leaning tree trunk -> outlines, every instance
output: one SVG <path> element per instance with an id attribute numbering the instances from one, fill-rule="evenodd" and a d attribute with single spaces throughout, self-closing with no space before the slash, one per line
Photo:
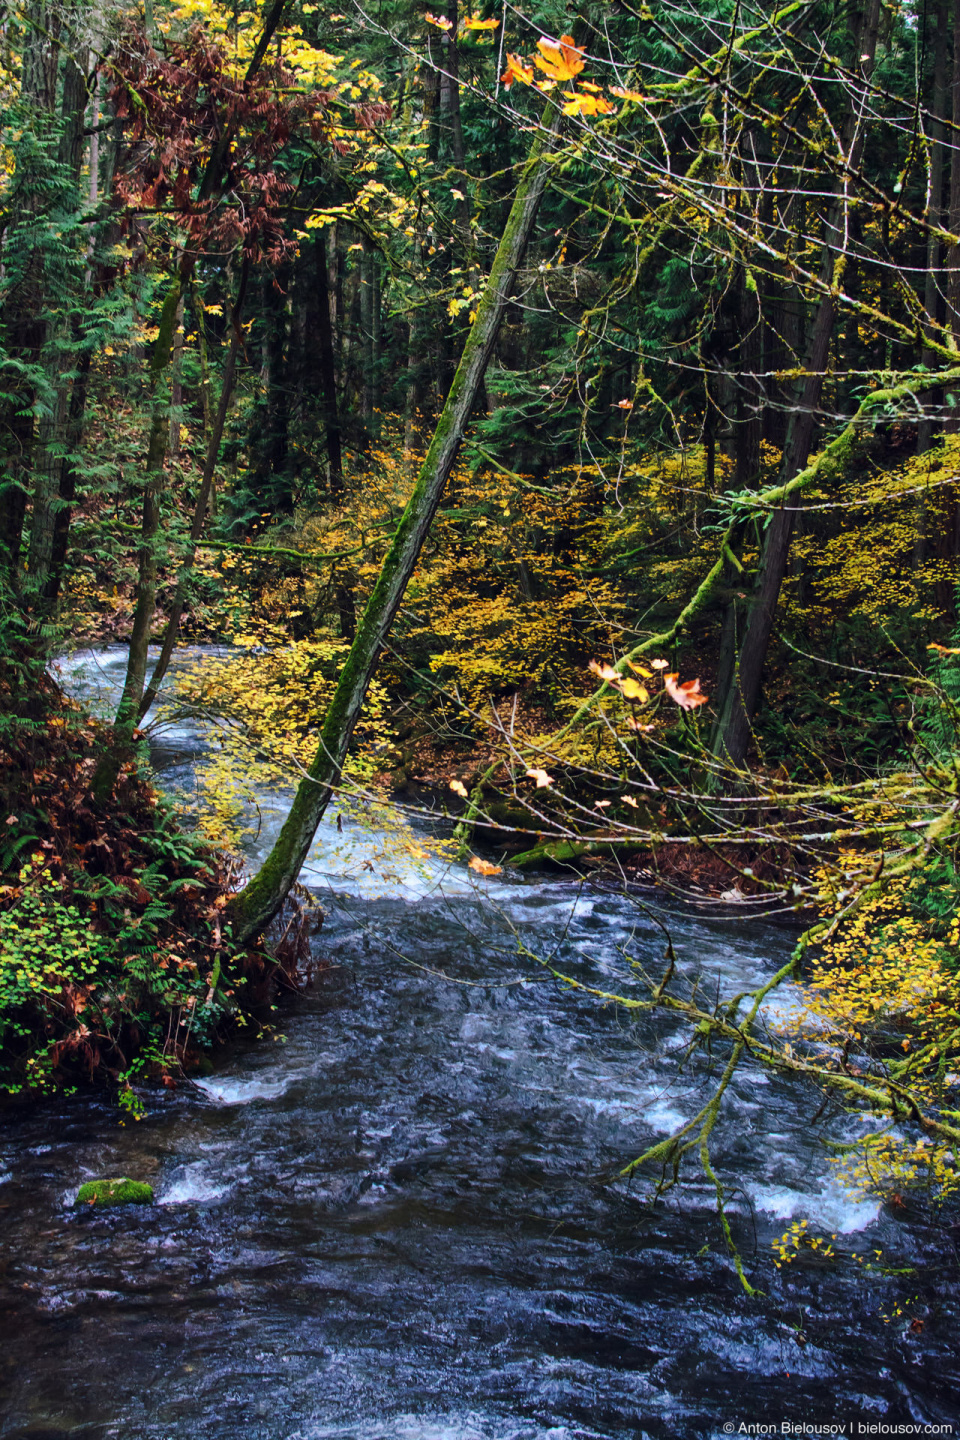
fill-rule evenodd
<path id="1" fill-rule="evenodd" d="M 425 541 L 455 459 L 486 368 L 548 178 L 550 149 L 560 119 L 558 111 L 551 129 L 539 133 L 523 170 L 517 193 L 478 309 L 424 463 L 358 627 L 325 719 L 316 758 L 300 784 L 289 815 L 268 858 L 230 907 L 234 939 L 242 943 L 259 934 L 276 914 L 299 873 L 337 781 L 379 657 Z"/>
<path id="2" fill-rule="evenodd" d="M 760 697 L 761 676 L 771 638 L 779 594 L 787 566 L 796 512 L 795 505 L 785 505 L 770 515 L 737 663 L 725 692 L 718 695 L 718 719 L 713 739 L 714 754 L 735 766 L 743 764 L 750 741 L 752 719 Z M 841 219 L 843 198 L 841 194 L 826 216 L 823 261 L 821 269 L 822 296 L 808 341 L 805 367 L 807 374 L 790 420 L 781 471 L 781 483 L 788 484 L 805 467 L 813 442 L 831 338 L 837 311 L 836 295 L 844 259 Z M 863 19 L 858 52 L 861 72 L 867 80 L 873 68 L 879 24 L 880 0 L 870 0 Z M 849 171 L 856 171 L 863 149 L 863 129 L 851 103 L 844 138 Z"/>

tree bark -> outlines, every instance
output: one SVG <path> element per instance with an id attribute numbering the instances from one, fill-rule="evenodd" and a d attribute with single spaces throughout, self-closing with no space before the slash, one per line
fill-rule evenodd
<path id="1" fill-rule="evenodd" d="M 548 177 L 550 147 L 561 117 L 557 111 L 551 128 L 538 134 L 526 163 L 490 275 L 418 480 L 400 521 L 342 671 L 322 729 L 318 752 L 306 778 L 300 783 L 289 815 L 271 852 L 256 875 L 234 901 L 230 909 L 234 939 L 244 944 L 262 931 L 278 911 L 300 871 L 342 769 L 347 750 L 382 649 L 427 536 L 470 417 Z"/>

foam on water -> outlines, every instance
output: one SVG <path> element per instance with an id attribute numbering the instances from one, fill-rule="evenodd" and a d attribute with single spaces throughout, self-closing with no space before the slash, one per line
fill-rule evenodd
<path id="1" fill-rule="evenodd" d="M 157 1197 L 158 1203 L 165 1206 L 211 1203 L 221 1199 L 230 1193 L 233 1186 L 222 1178 L 216 1178 L 211 1172 L 208 1162 L 196 1162 L 185 1165 L 178 1169 L 172 1181 L 162 1186 Z"/>
<path id="2" fill-rule="evenodd" d="M 565 1426 L 553 1426 L 546 1428 L 531 1424 L 518 1424 L 494 1416 L 472 1413 L 461 1417 L 446 1418 L 406 1415 L 393 1417 L 389 1421 L 364 1419 L 334 1426 L 307 1427 L 294 1432 L 288 1440 L 575 1440 L 588 1440 L 594 1432 L 578 1427 L 575 1433 Z"/>
<path id="3" fill-rule="evenodd" d="M 198 1079 L 192 1084 L 216 1104 L 224 1106 L 242 1106 L 258 1101 L 270 1101 L 281 1098 L 301 1077 L 298 1073 L 289 1071 L 273 1079 L 230 1077 L 220 1076 L 216 1078 Z"/>
<path id="4" fill-rule="evenodd" d="M 880 1204 L 874 1200 L 852 1198 L 843 1192 L 837 1183 L 828 1175 L 817 1192 L 806 1192 L 784 1186 L 749 1186 L 750 1198 L 758 1210 L 782 1220 L 805 1219 L 828 1232 L 848 1234 L 864 1230 L 879 1217 Z"/>

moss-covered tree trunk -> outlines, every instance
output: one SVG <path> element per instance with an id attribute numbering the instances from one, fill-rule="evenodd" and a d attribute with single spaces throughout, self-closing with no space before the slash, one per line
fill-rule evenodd
<path id="1" fill-rule="evenodd" d="M 384 644 L 416 564 L 454 462 L 487 365 L 548 177 L 550 151 L 558 120 L 551 129 L 539 131 L 522 172 L 518 190 L 464 349 L 419 476 L 360 622 L 323 725 L 317 756 L 298 788 L 291 811 L 272 850 L 258 873 L 234 901 L 231 911 L 234 937 L 242 943 L 261 932 L 275 915 L 299 873 L 340 774 L 346 753 Z"/>

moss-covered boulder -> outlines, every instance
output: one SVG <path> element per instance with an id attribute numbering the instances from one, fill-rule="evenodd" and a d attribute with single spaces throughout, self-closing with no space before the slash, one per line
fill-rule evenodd
<path id="1" fill-rule="evenodd" d="M 87 1182 L 80 1187 L 76 1199 L 76 1205 L 87 1205 L 103 1207 L 130 1204 L 153 1204 L 154 1192 L 150 1184 L 123 1177 L 114 1179 L 104 1179 Z"/>

